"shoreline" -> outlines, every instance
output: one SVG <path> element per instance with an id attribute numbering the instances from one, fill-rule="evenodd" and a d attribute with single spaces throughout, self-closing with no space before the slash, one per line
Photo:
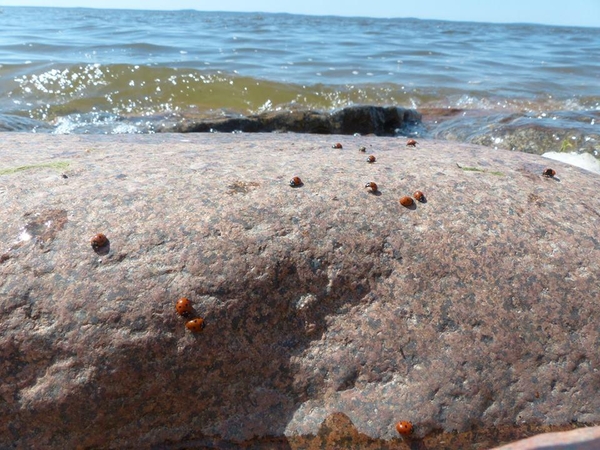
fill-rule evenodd
<path id="1" fill-rule="evenodd" d="M 600 135 L 594 127 L 595 121 L 600 119 L 597 111 L 550 112 L 541 114 L 521 111 L 501 111 L 451 108 L 424 108 L 416 110 L 402 107 L 365 105 L 347 107 L 331 111 L 323 111 L 304 109 L 279 110 L 252 115 L 230 114 L 222 113 L 209 115 L 184 113 L 143 116 L 122 116 L 102 113 L 59 118 L 52 124 L 18 116 L 0 114 L 0 130 L 6 132 L 30 132 L 56 134 L 105 134 L 204 133 L 299 133 L 331 135 L 340 134 L 347 135 L 408 136 L 421 139 L 434 139 L 481 145 L 495 149 L 501 149 L 543 155 L 582 167 L 600 174 Z"/>

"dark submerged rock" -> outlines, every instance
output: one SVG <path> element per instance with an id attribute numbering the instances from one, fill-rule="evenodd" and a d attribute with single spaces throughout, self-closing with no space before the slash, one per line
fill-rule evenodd
<path id="1" fill-rule="evenodd" d="M 248 117 L 237 117 L 212 120 L 208 119 L 200 121 L 185 121 L 170 128 L 166 128 L 161 131 L 192 132 L 208 132 L 212 131 L 225 132 L 241 131 L 246 132 L 288 132 L 322 134 L 374 134 L 380 136 L 394 136 L 400 130 L 419 121 L 421 116 L 414 110 L 395 107 L 358 106 L 348 107 L 332 113 L 312 111 L 298 111 L 270 112 Z"/>
<path id="2" fill-rule="evenodd" d="M 0 114 L 0 132 L 5 132 L 7 131 L 12 132 L 35 131 L 49 131 L 53 128 L 47 123 L 26 117 L 9 114 Z"/>

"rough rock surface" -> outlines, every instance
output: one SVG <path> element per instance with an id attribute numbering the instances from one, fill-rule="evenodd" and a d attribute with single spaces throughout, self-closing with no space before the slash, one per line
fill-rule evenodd
<path id="1" fill-rule="evenodd" d="M 214 120 L 187 121 L 157 129 L 157 131 L 198 132 L 216 131 L 221 132 L 287 132 L 329 134 L 374 134 L 380 136 L 394 136 L 401 130 L 420 121 L 421 117 L 416 110 L 397 107 L 361 106 L 345 107 L 333 113 L 301 110 L 297 111 L 275 111 L 247 117 L 230 117 Z"/>
<path id="2" fill-rule="evenodd" d="M 105 136 L 3 134 L 0 147 L 0 448 L 195 448 L 246 444 L 271 448 L 322 448 L 328 444 L 382 448 L 448 448 L 491 447 L 541 431 L 572 429 L 573 424 L 600 424 L 600 196 L 600 177 L 577 168 L 532 155 L 439 141 L 421 141 L 414 150 L 396 138 L 278 134 L 224 134 Z M 174 311 L 175 300 L 187 295 L 207 324 L 202 333 L 192 334 Z M 428 200 L 410 209 L 399 206 L 398 198 L 420 189 Z M 410 439 L 399 439 L 393 426 L 398 420 L 411 420 L 415 431 Z M 95 252 L 90 245 L 91 236 L 105 232 L 110 245 Z M 555 179 L 539 175 L 548 164 L 558 172 Z M 305 185 L 294 189 L 287 184 L 292 176 L 300 176 Z M 381 190 L 373 195 L 363 186 L 374 180 Z M 377 163 L 365 163 L 366 154 L 377 155 Z M 339 141 L 344 149 L 330 148 Z"/>
<path id="3" fill-rule="evenodd" d="M 498 448 L 495 450 L 596 450 L 600 449 L 600 427 L 589 427 L 587 428 L 580 428 L 575 430 L 563 432 L 546 433 L 525 439 Z"/>

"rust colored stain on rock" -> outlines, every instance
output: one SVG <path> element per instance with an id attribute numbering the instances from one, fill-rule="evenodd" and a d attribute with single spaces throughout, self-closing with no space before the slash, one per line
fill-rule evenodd
<path id="1" fill-rule="evenodd" d="M 344 136 L 346 148 L 375 147 L 382 163 L 369 165 L 354 153 L 325 151 L 338 137 L 312 135 L 185 135 L 96 136 L 68 136 L 9 133 L 0 141 L 0 166 L 33 164 L 37 158 L 61 158 L 66 151 L 75 162 L 68 184 L 58 177 L 40 178 L 40 173 L 19 172 L 3 180 L 10 195 L 0 196 L 3 226 L 0 254 L 9 256 L 0 266 L 0 446 L 74 448 L 143 448 L 260 442 L 290 448 L 329 443 L 364 443 L 372 448 L 487 448 L 540 432 L 600 423 L 598 388 L 600 299 L 599 176 L 555 161 L 560 183 L 541 177 L 547 162 L 538 156 L 438 141 L 420 141 L 418 159 L 398 158 L 398 139 Z M 199 335 L 187 331 L 173 304 L 184 293 L 211 326 Z M 117 248 L 103 254 L 89 251 L 89 230 L 109 230 Z M 432 199 L 402 215 L 398 197 L 423 187 Z M 394 424 L 402 419 L 415 425 L 409 442 L 398 436 Z M 309 181 L 300 191 L 286 185 L 296 172 Z M 376 198 L 361 189 L 368 179 L 384 188 Z M 260 187 L 238 184 L 234 180 L 251 180 Z"/>

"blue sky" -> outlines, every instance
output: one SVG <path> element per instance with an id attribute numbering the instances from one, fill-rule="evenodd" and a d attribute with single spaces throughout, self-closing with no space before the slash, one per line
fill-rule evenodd
<path id="1" fill-rule="evenodd" d="M 99 7 L 108 8 L 153 9 L 184 9 L 236 11 L 284 12 L 301 14 L 366 16 L 375 17 L 415 17 L 423 19 L 432 19 L 489 22 L 522 22 L 577 26 L 589 26 L 600 27 L 600 0 L 409 0 L 379 0 L 375 1 L 353 0 L 305 0 L 299 1 L 269 0 L 221 0 L 215 1 L 179 0 L 104 0 L 100 2 L 95 0 L 0 0 L 0 6 L 16 5 L 23 6 Z"/>

